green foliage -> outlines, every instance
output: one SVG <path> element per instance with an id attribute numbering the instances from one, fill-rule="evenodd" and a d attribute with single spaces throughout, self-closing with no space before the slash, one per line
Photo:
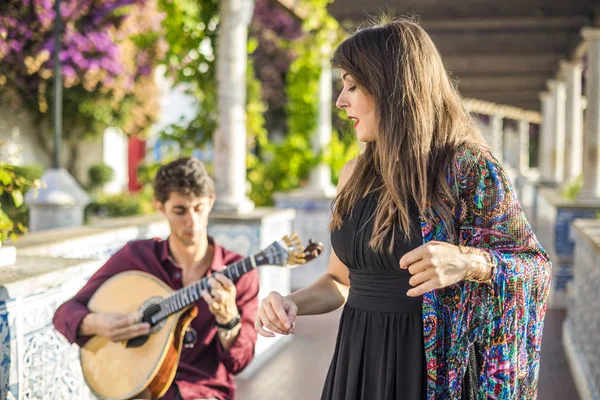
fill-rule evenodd
<path id="1" fill-rule="evenodd" d="M 257 79 L 252 59 L 250 57 L 247 62 L 246 85 L 246 123 L 248 142 L 248 147 L 253 148 L 257 146 L 267 147 L 268 133 L 264 126 L 265 122 L 264 113 L 268 110 L 265 104 L 262 100 L 262 83 Z M 254 39 L 248 40 L 248 53 L 250 56 L 256 48 L 258 42 Z"/>
<path id="2" fill-rule="evenodd" d="M 96 164 L 91 166 L 88 170 L 88 175 L 90 188 L 95 189 L 99 188 L 108 183 L 114 178 L 115 173 L 112 167 L 108 165 L 104 164 Z"/>
<path id="3" fill-rule="evenodd" d="M 0 243 L 9 238 L 15 241 L 17 234 L 22 234 L 27 232 L 27 208 L 24 203 L 24 197 L 28 190 L 32 188 L 39 187 L 39 178 L 43 172 L 39 166 L 22 167 L 6 164 L 0 162 Z"/>
<path id="4" fill-rule="evenodd" d="M 166 14 L 162 24 L 165 31 L 165 38 L 168 48 L 164 63 L 167 68 L 167 75 L 178 84 L 184 84 L 188 93 L 194 96 L 198 101 L 197 114 L 191 122 L 183 124 L 174 124 L 168 127 L 161 132 L 162 139 L 173 140 L 179 143 L 184 154 L 189 154 L 195 148 L 200 148 L 210 140 L 216 127 L 217 105 L 217 92 L 215 68 L 215 54 L 219 17 L 218 13 L 219 5 L 219 0 L 159 0 L 159 9 Z"/>
<path id="5" fill-rule="evenodd" d="M 251 191 L 248 197 L 258 205 L 263 205 L 267 203 L 273 188 L 265 179 L 264 161 L 264 157 L 273 151 L 273 146 L 268 140 L 268 133 L 265 127 L 265 121 L 264 114 L 267 108 L 265 104 L 262 100 L 261 82 L 256 78 L 253 61 L 249 57 L 247 67 L 247 96 L 246 100 L 248 148 L 253 151 L 248 151 L 246 163 L 248 170 L 247 178 L 251 185 Z M 257 43 L 255 39 L 250 39 L 248 45 L 249 55 L 256 47 Z"/>
<path id="6" fill-rule="evenodd" d="M 38 180 L 42 177 L 44 173 L 44 167 L 38 164 L 28 164 L 30 165 L 13 166 L 14 170 L 15 170 L 16 174 L 22 177 L 28 181 L 33 182 Z"/>
<path id="7" fill-rule="evenodd" d="M 561 193 L 562 197 L 569 200 L 575 201 L 580 193 L 582 189 L 583 185 L 583 177 L 581 174 L 566 185 L 563 189 Z"/>
<path id="8" fill-rule="evenodd" d="M 359 144 L 354 135 L 347 137 L 340 138 L 338 133 L 334 132 L 330 145 L 324 152 L 323 157 L 325 163 L 330 166 L 332 174 L 332 182 L 337 184 L 339 177 L 341 171 L 346 162 L 358 155 L 360 149 Z"/>
<path id="9" fill-rule="evenodd" d="M 140 183 L 143 187 L 150 185 L 151 186 L 153 182 L 157 172 L 161 164 L 162 163 L 150 163 L 144 162 L 139 165 L 137 169 L 137 176 Z M 163 163 L 167 163 L 170 161 L 164 160 Z"/>
<path id="10" fill-rule="evenodd" d="M 332 168 L 334 181 L 339 176 L 339 172 L 346 161 L 358 154 L 358 145 L 354 140 L 348 141 L 341 140 L 337 132 L 333 132 L 331 144 L 320 154 L 315 154 L 311 145 L 311 138 L 317 131 L 319 112 L 319 81 L 323 64 L 328 62 L 332 48 L 338 44 L 342 38 L 337 21 L 327 14 L 326 7 L 330 0 L 312 0 L 303 2 L 306 9 L 310 10 L 308 18 L 303 21 L 304 36 L 286 45 L 297 55 L 286 75 L 286 91 L 288 102 L 286 109 L 288 131 L 282 143 L 269 145 L 262 147 L 260 161 L 250 166 L 248 178 L 252 185 L 251 199 L 258 205 L 273 205 L 273 193 L 278 192 L 285 192 L 303 185 L 306 181 L 311 170 L 320 162 L 324 162 Z"/>
<path id="11" fill-rule="evenodd" d="M 251 58 L 255 66 L 256 76 L 262 83 L 262 99 L 268 109 L 268 113 L 265 113 L 265 126 L 268 132 L 278 133 L 287 131 L 287 124 L 285 110 L 287 104 L 286 83 L 285 79 L 290 66 L 296 56 L 290 49 L 290 45 L 303 34 L 300 20 L 282 6 L 278 1 L 266 0 L 255 0 L 253 17 L 249 26 L 249 37 L 257 42 L 257 49 L 252 53 Z"/>
<path id="12" fill-rule="evenodd" d="M 290 49 L 298 55 L 287 73 L 287 86 L 286 90 L 289 101 L 287 109 L 289 135 L 294 136 L 298 135 L 308 139 L 316 131 L 318 118 L 319 100 L 319 80 L 323 64 L 329 62 L 332 48 L 335 48 L 342 38 L 337 21 L 327 14 L 326 6 L 331 0 L 304 0 L 306 7 L 311 10 L 307 19 L 303 21 L 303 29 L 305 33 L 303 38 L 293 42 Z"/>
<path id="13" fill-rule="evenodd" d="M 355 140 L 344 140 L 334 131 L 331 145 L 321 154 L 314 154 L 311 145 L 311 137 L 317 130 L 319 99 L 318 87 L 322 64 L 328 61 L 332 49 L 341 39 L 342 35 L 336 20 L 329 16 L 325 8 L 330 0 L 304 0 L 304 7 L 310 10 L 308 18 L 302 22 L 304 35 L 291 41 L 281 37 L 269 42 L 269 46 L 275 44 L 296 57 L 286 74 L 286 95 L 289 102 L 285 108 L 287 119 L 287 133 L 281 143 L 270 142 L 265 127 L 265 113 L 270 111 L 262 99 L 262 83 L 257 79 L 252 58 L 248 60 L 246 98 L 248 148 L 247 165 L 247 177 L 251 184 L 250 198 L 259 206 L 273 205 L 273 193 L 297 188 L 305 183 L 311 169 L 319 162 L 325 162 L 332 167 L 335 182 L 343 164 L 359 152 Z M 174 141 L 179 144 L 180 152 L 171 156 L 190 155 L 194 149 L 202 147 L 210 140 L 217 125 L 216 73 L 215 56 L 219 19 L 218 0 L 159 0 L 159 7 L 166 15 L 163 24 L 168 49 L 165 63 L 168 69 L 168 75 L 177 83 L 182 83 L 198 101 L 197 116 L 190 123 L 170 125 L 161 133 L 161 139 Z M 139 170 L 141 181 L 149 185 L 158 165 L 146 165 Z M 248 55 L 252 54 L 260 44 L 258 36 L 251 36 L 248 42 Z"/>
<path id="14" fill-rule="evenodd" d="M 133 194 L 127 193 L 108 196 L 100 196 L 96 201 L 89 204 L 86 208 L 86 218 L 92 216 L 111 217 L 111 218 L 150 214 L 154 212 L 154 208 L 152 204 L 151 197 L 147 195 L 146 191 L 139 194 Z"/>
<path id="15" fill-rule="evenodd" d="M 24 203 L 18 206 L 11 200 L 8 193 L 4 193 L 3 195 L 0 195 L 0 201 L 1 207 L 5 213 L 12 220 L 14 225 L 18 228 L 15 234 L 21 234 L 26 233 L 26 229 L 21 229 L 21 227 L 29 227 L 29 207 Z M 42 165 L 32 164 L 31 165 L 17 166 L 13 166 L 16 175 L 23 177 L 27 181 L 37 185 L 44 172 Z M 24 197 L 31 188 L 25 188 L 22 194 Z"/>

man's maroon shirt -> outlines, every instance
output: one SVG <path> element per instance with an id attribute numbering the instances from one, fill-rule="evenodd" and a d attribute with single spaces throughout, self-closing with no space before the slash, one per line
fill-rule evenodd
<path id="1" fill-rule="evenodd" d="M 238 337 L 230 349 L 225 352 L 218 338 L 215 319 L 204 300 L 197 301 L 198 315 L 191 323 L 191 327 L 197 332 L 197 339 L 193 348 L 183 348 L 175 379 L 181 395 L 185 399 L 216 397 L 220 399 L 233 399 L 235 390 L 235 382 L 232 376 L 242 371 L 252 359 L 257 336 L 254 326 L 254 321 L 258 307 L 258 293 L 259 287 L 257 270 L 253 270 L 241 277 L 236 283 L 237 296 L 236 303 L 242 318 L 242 326 Z M 87 307 L 88 302 L 99 286 L 109 278 L 121 272 L 135 270 L 150 273 L 166 283 L 175 290 L 182 289 L 182 271 L 170 254 L 167 240 L 152 239 L 131 242 L 116 253 L 97 271 L 77 294 L 57 309 L 53 321 L 55 327 L 71 343 L 76 343 L 80 346 L 84 345 L 89 338 L 78 334 L 79 325 L 85 316 L 90 313 Z M 221 270 L 224 266 L 243 258 L 241 255 L 227 250 L 215 243 L 210 237 L 209 242 L 214 245 L 214 255 L 208 274 Z M 170 400 L 174 398 L 175 388 L 171 387 L 163 398 Z"/>

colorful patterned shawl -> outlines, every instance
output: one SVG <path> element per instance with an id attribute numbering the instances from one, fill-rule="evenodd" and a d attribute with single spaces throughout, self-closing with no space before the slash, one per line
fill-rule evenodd
<path id="1" fill-rule="evenodd" d="M 474 341 L 482 352 L 482 365 L 479 374 L 478 399 L 536 399 L 541 341 L 551 274 L 551 266 L 547 254 L 538 242 L 521 209 L 505 171 L 487 149 L 471 147 L 459 149 L 453 168 L 449 168 L 448 181 L 461 198 L 460 204 L 452 210 L 458 239 L 449 235 L 439 217 L 432 223 L 421 221 L 424 243 L 433 240 L 481 248 L 489 251 L 495 265 L 492 285 L 462 281 L 452 286 L 425 294 L 423 307 L 424 337 L 428 376 L 427 399 L 460 399 L 469 350 Z"/>

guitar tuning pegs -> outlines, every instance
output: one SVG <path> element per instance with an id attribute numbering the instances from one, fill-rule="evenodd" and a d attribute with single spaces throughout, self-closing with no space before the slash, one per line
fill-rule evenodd
<path id="1" fill-rule="evenodd" d="M 300 238 L 296 232 L 293 232 L 289 235 L 287 235 L 282 238 L 287 247 L 294 247 L 301 246 L 301 242 Z"/>
<path id="2" fill-rule="evenodd" d="M 293 252 L 292 251 L 291 255 L 296 258 L 301 259 L 305 258 L 305 257 L 304 253 L 300 250 L 300 251 L 297 250 Z"/>
<path id="3" fill-rule="evenodd" d="M 289 247 L 292 246 L 292 241 L 290 237 L 286 235 L 282 239 L 286 245 L 287 246 Z"/>
<path id="4" fill-rule="evenodd" d="M 305 260 L 300 258 L 292 257 L 288 260 L 288 265 L 300 265 L 305 264 Z"/>

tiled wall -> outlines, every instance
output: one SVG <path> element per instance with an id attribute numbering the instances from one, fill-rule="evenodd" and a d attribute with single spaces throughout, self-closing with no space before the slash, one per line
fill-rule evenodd
<path id="1" fill-rule="evenodd" d="M 600 281 L 600 252 L 595 248 L 577 232 L 577 244 L 575 250 L 575 263 L 577 269 L 570 287 L 572 295 L 569 297 L 566 324 L 565 328 L 568 332 L 566 346 L 572 355 L 571 366 L 575 376 L 580 378 L 587 392 L 591 394 L 591 399 L 600 399 L 600 299 L 599 295 Z M 597 225 L 600 232 L 600 220 Z"/>
<path id="2" fill-rule="evenodd" d="M 15 400 L 84 400 L 92 397 L 82 379 L 77 346 L 69 344 L 52 326 L 52 317 L 57 307 L 79 290 L 100 264 L 89 264 L 94 267 L 80 276 L 66 277 L 66 284 L 42 289 L 23 298 L 11 298 L 10 294 L 0 293 L 0 314 L 0 399 Z M 165 222 L 145 227 L 138 227 L 86 238 L 85 236 L 73 238 L 66 242 L 43 246 L 37 246 L 35 250 L 19 249 L 20 252 L 51 257 L 83 258 L 105 260 L 130 240 L 152 237 L 167 237 L 169 225 Z M 293 215 L 288 213 L 286 217 L 264 221 L 259 219 L 252 222 L 212 223 L 208 231 L 219 244 L 245 255 L 254 252 L 291 231 Z M 266 267 L 260 270 L 261 293 L 277 290 L 285 293 L 289 292 L 290 272 L 285 270 Z M 257 345 L 255 361 L 271 347 L 277 345 L 277 341 L 262 340 Z"/>
<path id="3" fill-rule="evenodd" d="M 555 205 L 543 195 L 539 195 L 537 209 L 536 224 L 534 231 L 542 245 L 549 254 L 553 265 L 550 299 L 549 306 L 553 308 L 565 308 L 567 304 L 567 298 L 572 291 L 569 284 L 578 272 L 574 270 L 574 240 L 572 224 L 576 219 L 594 219 L 598 210 L 593 208 L 578 208 L 572 205 L 567 206 Z"/>
<path id="4" fill-rule="evenodd" d="M 0 339 L 2 346 L 2 360 L 0 367 L 2 377 L 0 398 L 9 400 L 42 399 L 88 399 L 92 397 L 84 383 L 79 364 L 79 353 L 77 347 L 68 343 L 52 326 L 52 317 L 57 307 L 74 294 L 84 283 L 85 279 L 71 279 L 69 283 L 22 298 L 9 299 L 0 303 Z"/>

